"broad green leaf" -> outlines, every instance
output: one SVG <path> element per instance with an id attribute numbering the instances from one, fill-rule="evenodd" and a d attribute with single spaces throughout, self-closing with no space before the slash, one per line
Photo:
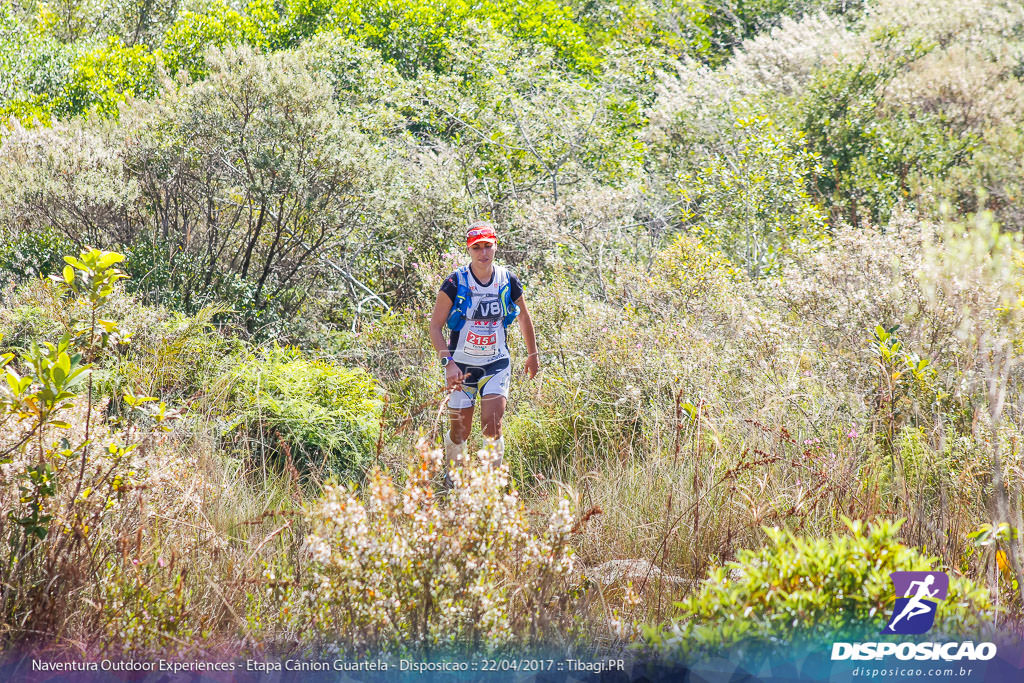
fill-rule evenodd
<path id="1" fill-rule="evenodd" d="M 123 261 L 125 257 L 122 254 L 114 252 L 108 252 L 102 255 L 97 262 L 97 267 L 100 269 L 104 269 L 108 268 L 114 264 Z"/>
<path id="2" fill-rule="evenodd" d="M 7 367 L 7 372 L 5 376 L 7 382 L 12 391 L 16 395 L 20 395 L 21 391 L 21 387 L 20 378 L 13 369 Z"/>
<path id="3" fill-rule="evenodd" d="M 70 358 L 66 352 L 61 352 L 58 357 L 56 365 L 56 369 L 60 370 L 65 379 L 70 374 L 71 366 Z"/>

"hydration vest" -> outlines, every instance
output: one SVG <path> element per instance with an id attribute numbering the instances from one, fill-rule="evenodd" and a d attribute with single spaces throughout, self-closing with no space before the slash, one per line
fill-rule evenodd
<path id="1" fill-rule="evenodd" d="M 470 307 L 472 298 L 468 280 L 470 267 L 468 265 L 460 268 L 457 272 L 457 293 L 447 321 L 447 327 L 453 331 L 458 331 L 463 327 Z M 496 281 L 499 287 L 499 299 L 501 307 L 502 324 L 505 329 L 513 322 L 520 312 L 520 307 L 511 301 L 509 272 L 504 267 L 494 265 L 494 278 L 501 278 Z"/>

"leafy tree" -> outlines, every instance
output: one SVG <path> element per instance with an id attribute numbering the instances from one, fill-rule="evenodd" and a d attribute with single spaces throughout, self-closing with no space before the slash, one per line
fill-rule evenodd
<path id="1" fill-rule="evenodd" d="M 358 42 L 377 50 L 404 75 L 414 76 L 424 71 L 444 72 L 455 55 L 450 43 L 464 36 L 471 21 L 490 23 L 498 31 L 516 40 L 551 47 L 563 63 L 573 68 L 589 70 L 598 64 L 597 54 L 583 27 L 576 22 L 566 7 L 552 0 L 529 2 L 521 0 L 490 0 L 480 3 L 472 3 L 465 0 L 400 0 L 396 2 L 379 0 L 292 0 L 288 5 L 285 29 L 290 44 L 325 30 L 340 30 Z"/>
<path id="2" fill-rule="evenodd" d="M 181 272 L 180 291 L 187 311 L 206 304 L 204 292 L 219 292 L 244 315 L 250 333 L 264 325 L 260 318 L 273 312 L 293 314 L 310 294 L 310 285 L 328 274 L 328 260 L 339 258 L 346 248 L 363 239 L 369 199 L 384 169 L 375 147 L 339 114 L 328 84 L 315 78 L 294 55 L 260 56 L 247 47 L 212 54 L 211 73 L 205 81 L 168 95 L 133 124 L 132 141 L 125 154 L 128 170 L 141 186 L 142 202 L 155 223 L 154 239 L 171 261 L 191 264 Z"/>
<path id="3" fill-rule="evenodd" d="M 160 46 L 163 36 L 178 15 L 182 4 L 181 0 L 113 0 L 114 15 L 111 20 L 111 32 L 119 36 L 126 45 L 131 46 L 143 44 L 153 50 Z"/>
<path id="4" fill-rule="evenodd" d="M 17 126 L 8 131 L 0 150 L 0 224 L 10 239 L 19 234 L 42 233 L 51 228 L 73 244 L 80 246 L 87 244 L 106 246 L 130 242 L 140 223 L 137 207 L 138 185 L 127 175 L 118 145 L 124 145 L 116 134 L 108 137 L 109 130 L 96 129 L 83 120 L 55 123 L 50 127 L 27 129 Z"/>
<path id="5" fill-rule="evenodd" d="M 733 137 L 719 153 L 709 155 L 698 170 L 683 172 L 678 179 L 677 192 L 681 199 L 683 225 L 693 226 L 710 243 L 716 244 L 754 276 L 773 270 L 779 254 L 787 250 L 792 240 L 811 241 L 822 238 L 828 225 L 821 209 L 808 194 L 806 187 L 808 179 L 821 172 L 818 157 L 806 149 L 802 135 L 779 125 L 763 114 L 737 119 L 733 127 Z"/>
<path id="6" fill-rule="evenodd" d="M 245 44 L 262 49 L 276 45 L 275 34 L 279 18 L 272 4 L 264 0 L 254 0 L 247 5 L 245 12 L 237 10 L 223 2 L 217 0 L 197 11 L 186 11 L 166 32 L 160 53 L 169 72 L 174 74 L 183 69 L 187 71 L 192 79 L 200 79 L 208 75 L 205 60 L 206 51 L 212 47 L 220 48 Z"/>
<path id="7" fill-rule="evenodd" d="M 50 33 L 31 26 L 15 12 L 10 3 L 5 2 L 0 5 L 0 73 L 4 74 L 0 81 L 0 119 L 6 120 L 9 115 L 14 115 L 27 121 L 37 118 L 44 122 L 49 120 L 53 99 L 64 89 L 71 63 L 79 50 L 73 46 L 63 44 Z"/>
<path id="8" fill-rule="evenodd" d="M 851 20 L 859 17 L 865 0 L 668 0 L 657 5 L 660 22 L 671 38 L 665 40 L 666 45 L 680 55 L 687 55 L 714 66 L 722 65 L 743 41 L 777 27 L 784 16 L 797 17 L 822 11 L 832 14 L 847 15 Z"/>
<path id="9" fill-rule="evenodd" d="M 37 5 L 37 19 L 41 29 L 51 34 L 63 43 L 72 43 L 84 38 L 96 37 L 100 33 L 107 15 L 111 8 L 109 4 L 98 0 L 55 0 Z"/>
<path id="10" fill-rule="evenodd" d="M 315 72 L 331 86 L 334 99 L 342 115 L 353 118 L 363 132 L 375 139 L 401 137 L 406 130 L 414 128 L 416 122 L 413 118 L 417 101 L 414 82 L 403 77 L 394 66 L 384 60 L 377 51 L 363 46 L 349 38 L 341 31 L 321 32 L 297 48 L 296 53 L 310 71 Z"/>
<path id="11" fill-rule="evenodd" d="M 803 127 L 810 147 L 823 157 L 825 172 L 814 177 L 813 186 L 818 195 L 831 203 L 834 211 L 856 226 L 868 221 L 883 225 L 897 200 L 910 197 L 914 176 L 941 177 L 952 168 L 964 162 L 977 143 L 977 136 L 955 132 L 941 114 L 893 109 L 884 105 L 884 90 L 901 68 L 927 52 L 927 47 L 918 42 L 905 52 L 893 55 L 883 64 L 872 59 L 819 74 L 803 99 Z"/>
<path id="12" fill-rule="evenodd" d="M 451 74 L 422 81 L 427 106 L 423 116 L 434 128 L 435 134 L 451 141 L 457 150 L 467 189 L 477 196 L 483 209 L 492 213 L 509 199 L 539 192 L 556 204 L 566 188 L 592 176 L 615 184 L 634 174 L 642 150 L 638 137 L 643 120 L 637 99 L 646 79 L 646 52 L 610 54 L 599 77 L 580 76 L 560 67 L 552 52 L 521 50 L 502 36 L 483 33 L 474 41 L 459 45 Z"/>

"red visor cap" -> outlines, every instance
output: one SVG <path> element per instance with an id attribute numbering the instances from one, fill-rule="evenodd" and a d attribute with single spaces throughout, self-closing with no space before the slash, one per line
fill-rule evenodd
<path id="1" fill-rule="evenodd" d="M 467 236 L 467 248 L 478 242 L 487 241 L 496 244 L 497 240 L 496 234 L 493 228 L 489 226 L 479 226 L 468 231 Z"/>

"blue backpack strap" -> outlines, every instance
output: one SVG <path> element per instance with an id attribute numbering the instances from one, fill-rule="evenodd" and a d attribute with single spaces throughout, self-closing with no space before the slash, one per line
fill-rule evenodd
<path id="1" fill-rule="evenodd" d="M 510 290 L 511 280 L 507 271 L 504 267 L 496 266 L 496 268 L 501 268 L 502 283 L 499 289 L 499 300 L 501 305 L 502 321 L 503 327 L 507 328 L 516 318 L 520 311 L 519 306 L 512 302 Z"/>
<path id="2" fill-rule="evenodd" d="M 457 293 L 447 321 L 447 327 L 453 331 L 457 331 L 461 329 L 464 324 L 471 302 L 470 291 L 468 283 L 467 272 L 468 266 L 464 266 L 456 271 L 457 281 Z"/>

